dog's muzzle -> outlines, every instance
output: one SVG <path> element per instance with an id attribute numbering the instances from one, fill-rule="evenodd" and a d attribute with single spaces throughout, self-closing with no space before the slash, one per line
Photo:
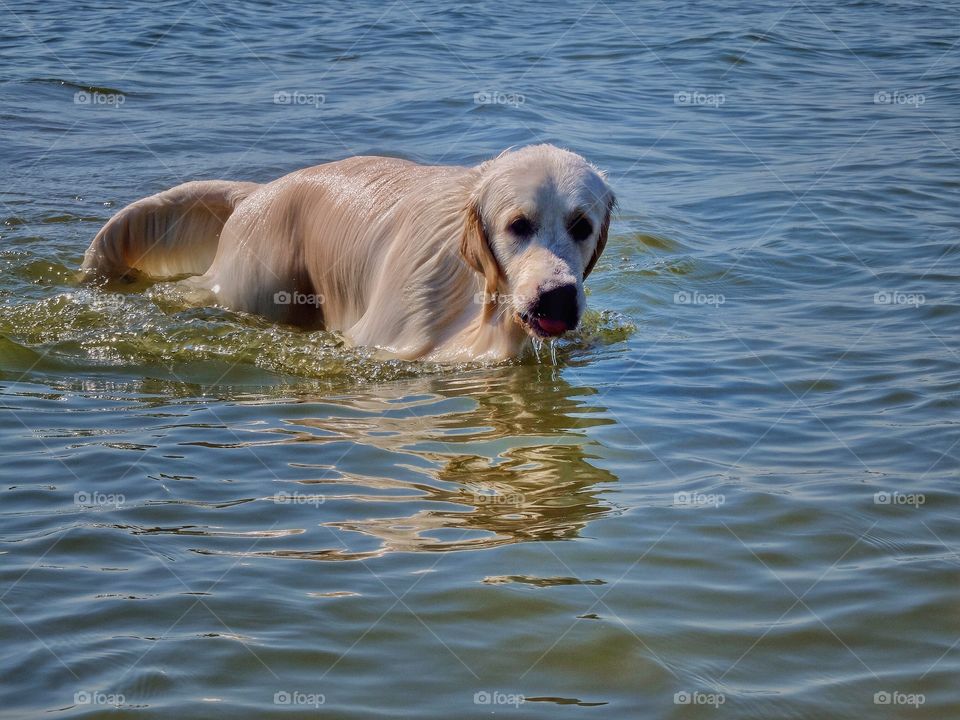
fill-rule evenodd
<path id="1" fill-rule="evenodd" d="M 541 337 L 556 337 L 576 327 L 579 318 L 577 292 L 577 288 L 573 283 L 556 287 L 540 294 L 536 302 L 530 310 L 520 314 L 521 319 L 535 334 Z"/>

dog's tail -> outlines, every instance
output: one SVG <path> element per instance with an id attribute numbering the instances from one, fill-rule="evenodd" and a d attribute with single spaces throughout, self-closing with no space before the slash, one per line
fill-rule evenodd
<path id="1" fill-rule="evenodd" d="M 255 183 L 211 180 L 189 182 L 132 203 L 113 216 L 98 233 L 85 253 L 82 269 L 90 274 L 109 278 L 127 275 L 134 271 L 157 278 L 188 274 L 201 274 L 207 270 L 215 257 L 221 232 L 227 220 L 241 202 L 261 185 Z"/>

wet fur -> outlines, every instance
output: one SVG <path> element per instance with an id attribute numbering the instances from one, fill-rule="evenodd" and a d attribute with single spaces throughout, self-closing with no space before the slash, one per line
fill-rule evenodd
<path id="1" fill-rule="evenodd" d="M 352 343 L 379 347 L 398 357 L 448 361 L 509 358 L 523 352 L 532 334 L 517 318 L 536 293 L 558 282 L 574 282 L 583 306 L 582 281 L 592 269 L 606 242 L 613 196 L 601 174 L 578 155 L 546 144 L 509 151 L 476 167 L 428 166 L 392 158 L 356 157 L 304 169 L 263 185 L 218 180 L 188 183 L 131 204 L 115 215 L 93 239 L 82 266 L 91 276 L 116 277 L 136 272 L 159 279 L 186 274 L 196 275 L 180 282 L 200 300 L 298 325 L 341 331 Z M 574 206 L 588 212 L 598 230 L 585 243 L 574 243 L 564 234 L 564 219 Z M 520 209 L 536 215 L 542 233 L 520 244 L 503 229 L 510 215 Z M 317 299 L 314 304 L 277 302 L 283 293 Z"/>

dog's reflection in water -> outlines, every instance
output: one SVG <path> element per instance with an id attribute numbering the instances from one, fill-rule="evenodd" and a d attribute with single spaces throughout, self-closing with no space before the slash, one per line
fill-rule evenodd
<path id="1" fill-rule="evenodd" d="M 604 483 L 616 482 L 616 476 L 592 463 L 597 447 L 586 435 L 588 427 L 613 423 L 596 402 L 594 389 L 571 386 L 550 368 L 513 366 L 477 376 L 426 379 L 393 387 L 378 389 L 378 398 L 370 394 L 336 398 L 351 411 L 342 415 L 293 421 L 308 437 L 299 432 L 296 441 L 351 442 L 411 457 L 401 465 L 407 478 L 412 471 L 423 476 L 423 481 L 374 477 L 328 469 L 321 478 L 300 480 L 304 493 L 323 493 L 329 502 L 343 495 L 377 504 L 392 503 L 420 506 L 414 513 L 402 516 L 332 519 L 322 524 L 339 537 L 340 547 L 314 550 L 267 550 L 253 554 L 329 560 L 369 557 L 397 551 L 449 551 L 490 547 L 523 541 L 573 538 L 589 521 L 613 510 L 601 498 Z M 362 548 L 350 548 L 347 543 L 350 534 L 339 531 L 355 531 L 368 537 Z M 370 548 L 369 538 L 379 540 L 379 547 Z M 364 498 L 363 488 L 376 490 Z"/>

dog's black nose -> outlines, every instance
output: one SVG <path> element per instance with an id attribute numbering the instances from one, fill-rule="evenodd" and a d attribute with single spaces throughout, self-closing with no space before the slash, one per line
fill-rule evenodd
<path id="1" fill-rule="evenodd" d="M 571 284 L 559 286 L 541 294 L 532 312 L 534 318 L 538 320 L 540 327 L 549 335 L 558 335 L 575 327 L 578 320 L 577 286 Z"/>

